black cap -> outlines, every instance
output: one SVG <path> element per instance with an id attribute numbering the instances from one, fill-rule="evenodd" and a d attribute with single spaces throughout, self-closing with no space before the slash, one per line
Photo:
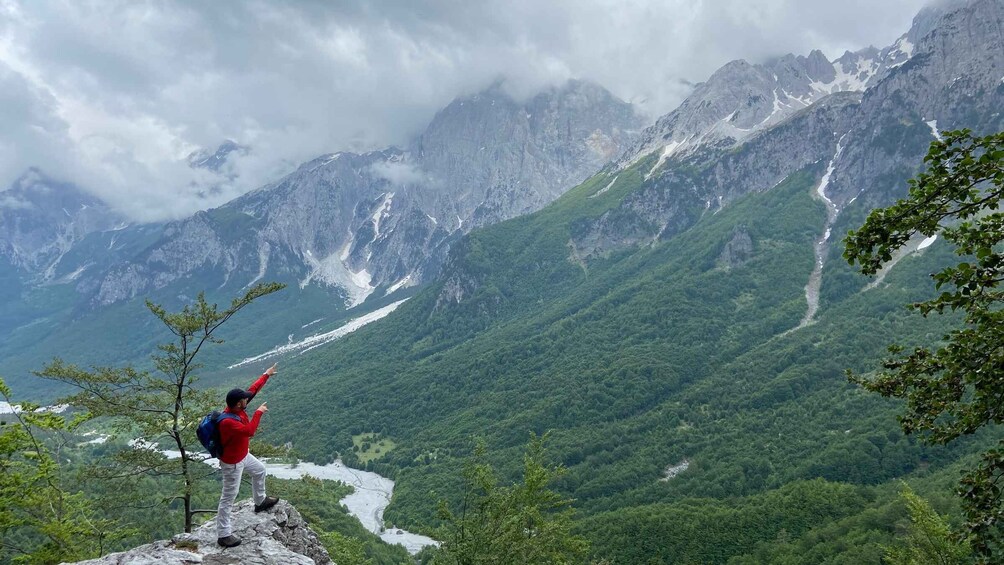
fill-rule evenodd
<path id="1" fill-rule="evenodd" d="M 239 388 L 235 388 L 228 392 L 226 396 L 226 402 L 229 407 L 234 407 L 241 399 L 250 399 L 254 397 L 254 394 Z"/>

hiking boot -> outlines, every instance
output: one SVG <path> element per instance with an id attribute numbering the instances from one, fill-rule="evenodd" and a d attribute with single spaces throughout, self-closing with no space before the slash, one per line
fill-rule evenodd
<path id="1" fill-rule="evenodd" d="M 274 506 L 274 505 L 280 500 L 276 497 L 267 496 L 260 504 L 255 504 L 254 510 L 256 513 L 264 511 Z"/>
<path id="2" fill-rule="evenodd" d="M 241 544 L 242 540 L 234 535 L 229 535 L 227 536 L 218 538 L 218 544 L 223 547 L 230 548 L 235 547 Z"/>

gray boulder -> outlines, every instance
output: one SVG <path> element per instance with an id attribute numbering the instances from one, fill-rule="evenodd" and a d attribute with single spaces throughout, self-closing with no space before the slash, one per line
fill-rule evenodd
<path id="1" fill-rule="evenodd" d="M 208 522 L 189 534 L 180 534 L 169 540 L 162 540 L 126 551 L 78 563 L 92 565 L 165 565 L 211 564 L 276 565 L 321 565 L 333 563 L 316 535 L 307 525 L 300 513 L 286 501 L 281 501 L 267 512 L 254 513 L 252 501 L 248 500 L 235 505 L 233 534 L 243 539 L 242 544 L 231 549 L 218 546 L 215 520 Z"/>

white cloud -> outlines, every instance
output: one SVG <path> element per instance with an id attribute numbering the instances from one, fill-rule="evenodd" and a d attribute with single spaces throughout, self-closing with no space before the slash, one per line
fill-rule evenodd
<path id="1" fill-rule="evenodd" d="M 416 184 L 428 179 L 420 169 L 409 163 L 399 162 L 377 162 L 370 167 L 374 175 L 387 180 L 395 185 L 402 186 L 410 184 Z"/>
<path id="2" fill-rule="evenodd" d="M 24 209 L 28 209 L 32 207 L 30 203 L 16 198 L 12 196 L 0 193 L 0 208 L 13 209 L 13 210 Z"/>
<path id="3" fill-rule="evenodd" d="M 687 83 L 702 81 L 729 59 L 746 58 L 755 61 L 790 52 L 802 54 L 819 47 L 832 58 L 849 49 L 888 44 L 907 29 L 922 0 L 813 0 L 495 0 L 483 2 L 361 0 L 240 3 L 124 0 L 95 3 L 67 0 L 0 0 L 0 188 L 34 165 L 56 177 L 77 182 L 134 217 L 144 219 L 175 217 L 222 202 L 265 183 L 316 155 L 343 150 L 364 150 L 405 143 L 454 97 L 481 89 L 502 75 L 513 94 L 523 97 L 572 77 L 592 79 L 655 115 L 671 110 L 689 90 Z M 188 168 L 185 158 L 193 149 L 214 146 L 226 138 L 252 147 L 220 175 Z"/>

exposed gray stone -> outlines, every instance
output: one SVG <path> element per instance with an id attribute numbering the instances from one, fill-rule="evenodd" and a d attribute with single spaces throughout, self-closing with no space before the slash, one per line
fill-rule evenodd
<path id="1" fill-rule="evenodd" d="M 753 242 L 745 225 L 740 225 L 733 231 L 731 239 L 725 244 L 717 260 L 717 265 L 723 268 L 730 269 L 741 265 L 751 258 L 754 250 L 753 246 Z"/>
<path id="2" fill-rule="evenodd" d="M 932 129 L 968 128 L 985 133 L 1004 128 L 1004 0 L 970 0 L 939 9 L 928 9 L 918 15 L 911 30 L 890 47 L 846 54 L 834 63 L 841 71 L 833 75 L 832 88 L 843 89 L 839 80 L 856 80 L 867 87 L 863 93 L 849 90 L 826 95 L 820 84 L 832 76 L 818 53 L 805 58 L 787 56 L 758 67 L 738 60 L 723 67 L 678 108 L 643 133 L 641 142 L 618 162 L 621 167 L 631 166 L 640 155 L 657 149 L 646 168 L 642 187 L 595 220 L 572 226 L 572 259 L 579 260 L 671 237 L 697 220 L 696 207 L 712 213 L 746 194 L 768 190 L 795 172 L 813 164 L 828 164 L 842 147 L 828 180 L 827 193 L 839 209 L 860 198 L 859 206 L 884 205 L 906 193 L 905 180 L 917 172 L 935 135 Z M 811 104 L 798 110 L 776 105 L 780 119 L 766 117 L 765 92 L 780 90 Z M 734 135 L 722 122 L 749 129 Z M 606 172 L 612 177 L 618 171 L 612 168 Z"/>
<path id="3" fill-rule="evenodd" d="M 417 285 L 437 275 L 451 243 L 472 229 L 537 210 L 597 170 L 632 141 L 642 123 L 630 106 L 594 84 L 573 81 L 524 101 L 513 100 L 500 84 L 473 96 L 459 98 L 437 114 L 424 133 L 405 149 L 391 148 L 364 154 L 334 153 L 308 162 L 286 177 L 218 208 L 165 226 L 161 239 L 145 250 L 77 285 L 82 293 L 97 287 L 96 303 L 107 304 L 137 296 L 193 276 L 209 277 L 202 286 L 293 278 L 305 284 L 323 284 L 343 288 L 348 305 L 356 304 L 374 290 Z"/>
<path id="4" fill-rule="evenodd" d="M 233 534 L 243 539 L 241 545 L 233 548 L 224 548 L 218 545 L 214 520 L 202 525 L 190 534 L 180 534 L 169 540 L 162 540 L 126 551 L 107 555 L 101 558 L 79 562 L 80 565 L 185 565 L 198 563 L 219 565 L 228 564 L 255 565 L 324 565 L 332 563 L 326 550 L 295 508 L 286 501 L 281 501 L 267 512 L 254 513 L 252 501 L 248 500 L 237 504 L 233 516 Z"/>
<path id="5" fill-rule="evenodd" d="M 70 276 L 77 268 L 62 268 L 61 261 L 66 253 L 90 234 L 110 229 L 123 222 L 123 218 L 112 211 L 102 202 L 71 184 L 51 179 L 36 169 L 31 169 L 23 175 L 7 190 L 0 192 L 0 256 L 31 279 L 41 282 L 49 282 L 61 276 Z"/>

